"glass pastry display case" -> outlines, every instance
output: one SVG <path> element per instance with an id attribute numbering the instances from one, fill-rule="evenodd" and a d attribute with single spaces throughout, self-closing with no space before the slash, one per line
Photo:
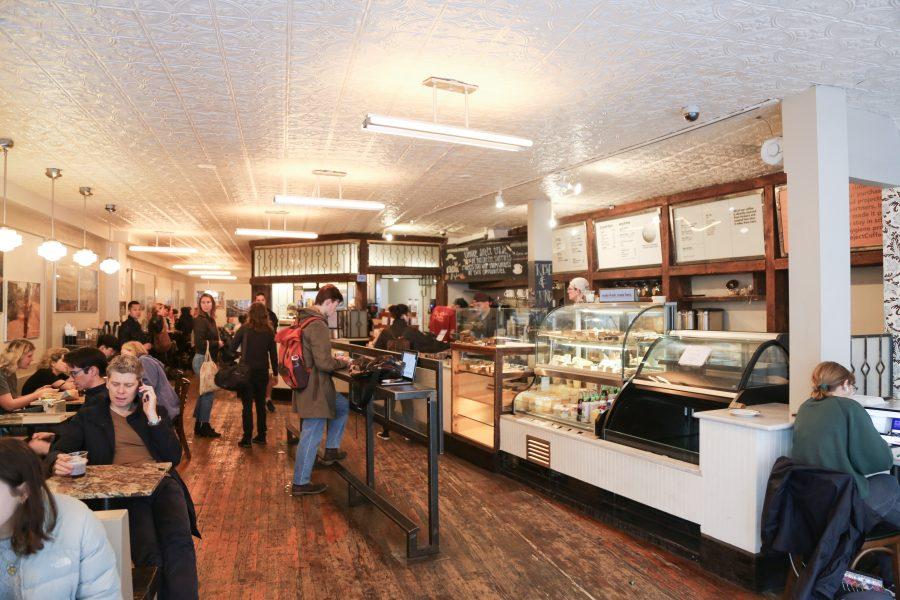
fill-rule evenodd
<path id="1" fill-rule="evenodd" d="M 515 398 L 514 412 L 527 414 L 585 430 L 594 431 L 594 422 L 615 400 L 624 382 L 634 374 L 650 345 L 670 328 L 675 313 L 674 305 L 642 303 L 592 303 L 565 306 L 552 311 L 546 318 L 536 334 L 536 359 L 534 384 Z"/>
<path id="2" fill-rule="evenodd" d="M 466 343 L 462 342 L 454 343 L 451 348 L 452 373 L 451 384 L 451 434 L 457 438 L 492 452 L 499 448 L 499 419 L 502 412 L 511 412 L 514 396 L 530 385 L 533 377 L 534 345 L 520 342 L 502 342 L 498 345 L 477 341 Z"/>
<path id="3" fill-rule="evenodd" d="M 626 384 L 598 428 L 603 439 L 669 456 L 676 459 L 697 464 L 699 460 L 699 421 L 693 417 L 695 412 L 731 407 L 736 408 L 757 404 L 788 402 L 788 365 L 787 336 L 783 334 L 697 331 L 673 331 L 657 340 L 649 349 L 634 378 Z"/>
<path id="4" fill-rule="evenodd" d="M 547 310 L 522 307 L 510 307 L 502 306 L 484 311 L 477 308 L 458 308 L 456 312 L 457 334 L 457 339 L 464 343 L 475 341 L 489 345 L 494 345 L 512 342 L 521 342 L 534 343 L 536 330 L 540 327 Z"/>

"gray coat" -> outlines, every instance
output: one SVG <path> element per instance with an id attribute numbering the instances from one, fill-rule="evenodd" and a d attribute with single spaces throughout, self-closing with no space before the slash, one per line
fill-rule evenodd
<path id="1" fill-rule="evenodd" d="M 331 372 L 343 368 L 343 363 L 332 357 L 330 331 L 324 316 L 312 307 L 299 311 L 299 319 L 301 323 L 309 317 L 317 317 L 315 321 L 310 322 L 303 330 L 302 335 L 303 356 L 307 367 L 311 369 L 309 384 L 303 391 L 293 393 L 293 408 L 301 417 L 310 419 L 317 418 L 332 419 L 336 417 L 335 397 L 336 393 Z"/>

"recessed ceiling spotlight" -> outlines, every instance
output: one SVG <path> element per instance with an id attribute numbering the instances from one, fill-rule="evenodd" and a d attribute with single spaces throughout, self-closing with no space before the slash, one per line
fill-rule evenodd
<path id="1" fill-rule="evenodd" d="M 394 235 L 392 233 L 386 232 L 384 233 L 383 234 L 383 239 L 385 239 L 387 241 L 393 241 L 394 237 Z"/>
<path id="2" fill-rule="evenodd" d="M 548 223 L 551 228 L 555 228 L 558 224 L 558 222 L 555 217 L 556 216 L 551 216 L 548 222 Z"/>
<path id="3" fill-rule="evenodd" d="M 495 208 L 500 209 L 504 208 L 505 207 L 505 203 L 502 194 L 502 190 L 500 190 L 496 196 L 495 199 Z"/>
<path id="4" fill-rule="evenodd" d="M 477 90 L 479 86 L 451 79 L 436 77 L 428 77 L 422 84 L 432 88 L 433 121 L 429 122 L 375 114 L 370 113 L 366 115 L 362 126 L 364 130 L 408 137 L 446 142 L 509 151 L 519 151 L 530 148 L 534 143 L 529 139 L 486 131 L 482 131 L 469 128 L 469 116 L 468 101 L 469 95 Z M 461 127 L 445 125 L 437 123 L 437 89 L 465 95 L 465 126 Z"/>

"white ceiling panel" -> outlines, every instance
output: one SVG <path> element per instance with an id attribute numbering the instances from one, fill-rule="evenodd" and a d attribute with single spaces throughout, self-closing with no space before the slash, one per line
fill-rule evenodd
<path id="1" fill-rule="evenodd" d="M 290 0 L 22 0 L 0 3 L 0 134 L 17 142 L 10 156 L 10 180 L 46 196 L 45 166 L 62 167 L 59 201 L 78 207 L 77 187 L 90 184 L 97 192 L 90 214 L 99 218 L 106 201 L 120 204 L 121 227 L 143 232 L 172 231 L 221 260 L 226 255 L 246 265 L 247 243 L 231 235 L 235 225 L 264 226 L 274 193 L 314 193 L 313 169 L 344 170 L 344 196 L 386 202 L 385 214 L 292 209 L 288 226 L 328 233 L 377 230 L 396 219 L 429 232 L 475 233 L 483 227 L 523 225 L 525 201 L 536 195 L 551 195 L 559 215 L 771 172 L 758 158 L 758 143 L 781 129 L 777 105 L 725 120 L 680 137 L 649 145 L 645 143 L 686 129 L 678 109 L 689 101 L 701 105 L 703 124 L 820 83 L 846 87 L 851 104 L 900 119 L 900 5 L 897 0 L 831 2 L 756 0 L 658 2 L 649 0 L 590 1 Z M 431 120 L 433 94 L 420 83 L 432 74 L 479 84 L 470 101 L 470 126 L 533 138 L 530 152 L 508 153 L 372 134 L 359 127 L 367 112 Z M 463 124 L 463 98 L 440 92 L 436 111 L 441 122 Z M 578 199 L 559 194 L 560 171 L 585 187 Z M 509 211 L 497 214 L 493 194 L 504 187 Z M 334 181 L 321 181 L 323 194 L 336 195 Z"/>

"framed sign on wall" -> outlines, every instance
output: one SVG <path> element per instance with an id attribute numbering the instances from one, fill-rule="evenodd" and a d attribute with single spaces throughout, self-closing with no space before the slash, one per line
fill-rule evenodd
<path id="1" fill-rule="evenodd" d="M 607 220 L 594 222 L 597 253 L 597 270 L 660 265 L 662 261 L 660 237 L 660 208 L 650 211 Z"/>
<path id="2" fill-rule="evenodd" d="M 588 271 L 587 226 L 586 221 L 564 226 L 552 230 L 552 267 L 554 273 Z"/>
<path id="3" fill-rule="evenodd" d="M 731 196 L 671 207 L 671 220 L 674 240 L 676 263 L 685 263 L 765 256 L 765 247 L 763 217 L 763 190 L 755 190 Z"/>

